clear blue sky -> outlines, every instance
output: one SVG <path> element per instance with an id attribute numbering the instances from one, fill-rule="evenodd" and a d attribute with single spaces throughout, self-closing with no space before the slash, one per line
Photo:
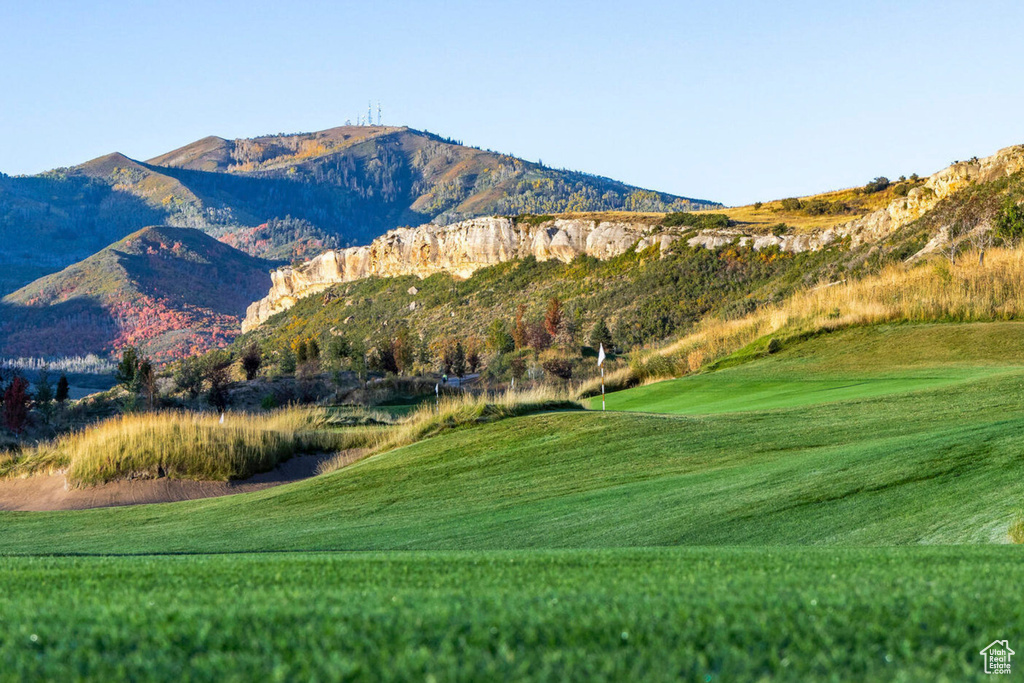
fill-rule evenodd
<path id="1" fill-rule="evenodd" d="M 74 164 L 115 150 L 143 160 L 213 133 L 227 138 L 331 128 L 364 111 L 368 100 L 383 102 L 385 122 L 430 130 L 476 145 L 669 192 L 737 204 L 861 184 L 875 175 L 927 174 L 954 161 L 1024 142 L 1024 39 L 1024 3 L 1004 2 L 633 2 L 319 2 L 76 2 L 0 0 L 0 170 L 14 175 Z"/>

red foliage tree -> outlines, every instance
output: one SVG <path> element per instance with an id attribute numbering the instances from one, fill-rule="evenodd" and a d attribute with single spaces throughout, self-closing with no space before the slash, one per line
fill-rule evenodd
<path id="1" fill-rule="evenodd" d="M 29 383 L 22 377 L 16 376 L 6 390 L 4 396 L 3 414 L 5 426 L 15 434 L 19 434 L 23 432 L 27 423 L 29 398 L 28 393 Z"/>
<path id="2" fill-rule="evenodd" d="M 550 337 L 554 337 L 558 334 L 562 319 L 561 301 L 556 297 L 552 297 L 549 302 L 549 305 L 544 320 L 544 328 Z"/>

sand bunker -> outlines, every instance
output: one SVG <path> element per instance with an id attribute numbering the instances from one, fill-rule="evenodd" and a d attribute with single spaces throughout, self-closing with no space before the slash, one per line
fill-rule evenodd
<path id="1" fill-rule="evenodd" d="M 259 474 L 245 480 L 223 482 L 182 480 L 165 478 L 125 480 L 83 488 L 68 487 L 64 474 L 46 475 L 12 479 L 0 479 L 0 511 L 37 511 L 76 510 L 105 507 L 171 502 L 222 496 L 255 491 L 312 477 L 320 463 L 331 458 L 333 454 L 295 456 L 268 472 Z"/>

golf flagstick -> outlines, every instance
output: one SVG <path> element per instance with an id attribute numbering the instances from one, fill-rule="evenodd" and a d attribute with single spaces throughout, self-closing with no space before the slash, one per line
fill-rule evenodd
<path id="1" fill-rule="evenodd" d="M 604 371 L 603 365 L 606 355 L 603 347 L 603 343 L 599 343 L 598 364 L 601 374 L 602 407 L 602 411 L 606 411 L 605 400 Z"/>

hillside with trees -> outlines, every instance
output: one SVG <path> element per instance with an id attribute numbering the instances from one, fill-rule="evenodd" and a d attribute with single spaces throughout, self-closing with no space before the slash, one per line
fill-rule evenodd
<path id="1" fill-rule="evenodd" d="M 53 275 L 42 278 L 0 300 L 0 356 L 64 356 L 108 353 L 127 346 L 136 346 L 158 361 L 204 352 L 228 344 L 237 333 L 246 306 L 269 287 L 272 262 L 250 256 L 194 229 L 167 227 L 148 227 Z"/>
<path id="2" fill-rule="evenodd" d="M 260 258 L 303 259 L 330 247 L 364 244 L 393 227 L 452 221 L 472 216 L 575 211 L 682 211 L 713 208 L 718 204 L 638 188 L 602 177 L 553 168 L 404 127 L 346 126 L 319 132 L 231 140 L 209 137 L 142 163 L 117 152 L 76 166 L 27 177 L 0 176 L 0 259 L 6 266 L 0 277 L 0 294 L 5 294 L 41 276 L 58 271 L 145 226 L 157 224 L 197 228 Z"/>
<path id="3" fill-rule="evenodd" d="M 290 369 L 297 347 L 315 343 L 325 367 L 403 374 L 453 371 L 455 358 L 476 358 L 467 372 L 483 371 L 497 381 L 508 381 L 528 370 L 555 378 L 578 380 L 595 372 L 594 363 L 586 360 L 600 344 L 619 354 L 630 354 L 691 332 L 702 319 L 735 320 L 767 308 L 799 291 L 818 286 L 831 286 L 879 272 L 890 265 L 931 259 L 954 266 L 965 252 L 982 261 L 987 250 L 996 245 L 1018 246 L 1024 234 L 1024 170 L 969 183 L 914 219 L 883 236 L 854 243 L 847 237 L 819 250 L 796 253 L 773 246 L 759 249 L 736 240 L 713 250 L 678 239 L 667 252 L 634 249 L 604 261 L 582 256 L 568 263 L 527 258 L 482 268 L 463 281 L 443 272 L 427 277 L 374 278 L 339 284 L 321 293 L 304 298 L 237 341 L 240 347 L 257 342 L 269 361 Z M 684 213 L 662 216 L 657 223 L 684 227 L 775 232 L 780 227 L 737 220 L 723 213 Z M 861 214 L 879 196 L 900 199 L 901 191 L 876 179 L 849 200 Z M 805 211 L 821 198 L 811 198 L 777 212 Z"/>

